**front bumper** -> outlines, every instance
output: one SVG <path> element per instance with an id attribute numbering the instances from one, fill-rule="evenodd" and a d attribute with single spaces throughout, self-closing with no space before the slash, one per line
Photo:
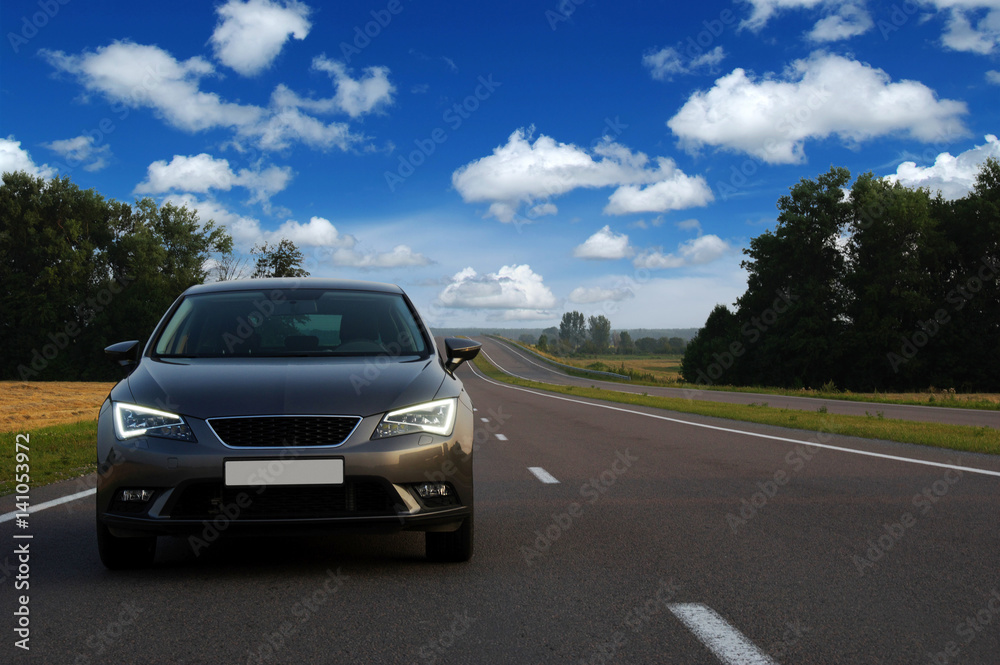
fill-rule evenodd
<path id="1" fill-rule="evenodd" d="M 244 535 L 291 534 L 320 531 L 383 533 L 403 531 L 451 531 L 473 514 L 473 420 L 471 410 L 460 405 L 454 432 L 448 437 L 425 434 L 410 434 L 385 439 L 369 440 L 381 416 L 366 417 L 341 446 L 268 449 L 225 447 L 205 421 L 187 418 L 198 444 L 146 436 L 120 442 L 115 435 L 108 401 L 99 417 L 97 519 L 116 536 L 208 534 Z M 343 459 L 343 483 L 327 485 L 287 485 L 225 486 L 224 478 L 225 462 L 254 460 L 278 470 L 289 459 L 297 464 L 314 459 Z M 421 499 L 414 487 L 424 482 L 446 482 L 453 491 L 446 499 Z M 145 502 L 121 502 L 121 489 L 151 489 L 153 495 Z"/>

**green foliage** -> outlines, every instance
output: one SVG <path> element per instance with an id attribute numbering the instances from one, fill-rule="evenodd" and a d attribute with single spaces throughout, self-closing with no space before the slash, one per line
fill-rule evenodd
<path id="1" fill-rule="evenodd" d="M 590 340 L 596 349 L 596 353 L 603 353 L 608 349 L 611 335 L 611 323 L 609 319 L 602 315 L 588 317 Z"/>
<path id="2" fill-rule="evenodd" d="M 742 266 L 748 271 L 748 287 L 731 312 L 720 304 L 687 348 L 682 365 L 683 379 L 700 384 L 765 385 L 792 388 L 833 384 L 855 391 L 915 390 L 928 385 L 954 386 L 964 391 L 1000 391 L 1000 163 L 990 158 L 982 167 L 972 194 L 953 202 L 863 173 L 848 189 L 850 173 L 837 167 L 813 180 L 802 180 L 780 199 L 776 228 L 752 239 Z"/>
<path id="3" fill-rule="evenodd" d="M 0 378 L 27 380 L 104 380 L 117 378 L 118 372 L 100 353 L 108 344 L 129 339 L 145 339 L 169 305 L 185 289 L 206 279 L 206 262 L 213 253 L 232 250 L 232 241 L 225 230 L 210 222 L 200 224 L 196 212 L 169 204 L 160 207 L 149 197 L 130 204 L 105 199 L 92 190 L 82 191 L 66 177 L 47 180 L 20 172 L 4 174 L 0 194 L 0 277 L 5 287 L 0 294 L 0 345 L 4 350 Z"/>
<path id="4" fill-rule="evenodd" d="M 256 257 L 255 268 L 252 278 L 284 277 L 306 277 L 310 273 L 300 267 L 304 259 L 301 252 L 291 240 L 282 238 L 277 245 L 270 245 L 266 242 L 251 249 L 252 255 Z"/>

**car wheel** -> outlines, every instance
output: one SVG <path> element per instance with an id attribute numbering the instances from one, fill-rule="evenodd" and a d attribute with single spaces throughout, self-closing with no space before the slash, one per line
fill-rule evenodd
<path id="1" fill-rule="evenodd" d="M 156 537 L 121 538 L 112 535 L 107 527 L 98 520 L 97 525 L 97 533 L 98 547 L 101 560 L 105 567 L 113 570 L 146 567 L 152 564 L 155 556 Z"/>
<path id="2" fill-rule="evenodd" d="M 425 532 L 426 557 L 431 561 L 450 562 L 464 562 L 471 559 L 473 552 L 473 517 L 470 515 L 457 530 L 450 532 Z"/>

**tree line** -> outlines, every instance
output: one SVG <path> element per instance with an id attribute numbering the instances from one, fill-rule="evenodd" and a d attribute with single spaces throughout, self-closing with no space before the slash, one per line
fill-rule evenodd
<path id="1" fill-rule="evenodd" d="M 592 355 L 614 354 L 621 355 L 646 354 L 683 354 L 686 344 L 685 340 L 679 337 L 662 338 L 644 337 L 633 340 L 628 330 L 612 331 L 611 321 L 604 315 L 586 317 L 578 311 L 564 313 L 559 326 L 546 329 L 537 339 L 529 335 L 522 335 L 520 341 L 536 345 L 539 350 L 557 355 L 571 355 L 575 354 Z"/>
<path id="2" fill-rule="evenodd" d="M 149 197 L 130 203 L 105 198 L 92 189 L 82 190 L 65 177 L 48 180 L 22 172 L 4 173 L 0 190 L 0 329 L 0 378 L 7 380 L 112 380 L 120 377 L 101 350 L 115 341 L 146 339 L 170 304 L 184 289 L 212 278 L 303 276 L 301 252 L 289 240 L 255 246 L 249 259 L 235 252 L 229 232 L 210 221 L 201 223 L 196 212 L 169 203 L 159 206 Z"/>
<path id="3" fill-rule="evenodd" d="M 847 169 L 835 167 L 814 179 L 803 179 L 778 200 L 777 227 L 752 239 L 741 264 L 748 274 L 747 290 L 733 306 L 717 305 L 688 347 L 682 362 L 682 377 L 691 383 L 849 389 L 855 391 L 954 389 L 961 391 L 1000 391 L 1000 173 L 1000 162 L 990 158 L 980 167 L 973 190 L 963 199 L 949 200 L 920 188 L 911 188 L 864 173 L 846 191 L 852 177 Z"/>

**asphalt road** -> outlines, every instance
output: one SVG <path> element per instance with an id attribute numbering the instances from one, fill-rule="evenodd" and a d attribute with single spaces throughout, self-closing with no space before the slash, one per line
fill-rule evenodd
<path id="1" fill-rule="evenodd" d="M 518 348 L 492 338 L 481 337 L 475 339 L 483 344 L 483 349 L 494 362 L 508 373 L 531 380 L 564 385 L 594 386 L 623 392 L 738 404 L 764 404 L 776 408 L 816 411 L 825 406 L 828 413 L 877 416 L 880 412 L 885 418 L 1000 428 L 1000 412 L 958 408 L 888 404 L 765 394 L 643 386 L 631 386 L 626 383 L 601 380 L 597 378 L 583 378 L 572 376 Z"/>
<path id="2" fill-rule="evenodd" d="M 1000 663 L 1000 458 L 746 424 L 541 394 L 491 382 L 466 365 L 460 371 L 478 410 L 476 555 L 469 564 L 429 564 L 424 560 L 422 535 L 220 541 L 196 557 L 184 540 L 160 538 L 154 569 L 112 573 L 97 558 L 92 495 L 33 514 L 25 531 L 9 520 L 0 524 L 0 662 L 7 663 L 747 663 Z M 30 652 L 15 648 L 17 595 L 30 595 Z M 15 532 L 30 539 L 29 590 L 18 591 Z M 92 478 L 32 490 L 33 504 L 86 489 Z M 0 514 L 13 510 L 13 496 L 0 498 Z"/>

